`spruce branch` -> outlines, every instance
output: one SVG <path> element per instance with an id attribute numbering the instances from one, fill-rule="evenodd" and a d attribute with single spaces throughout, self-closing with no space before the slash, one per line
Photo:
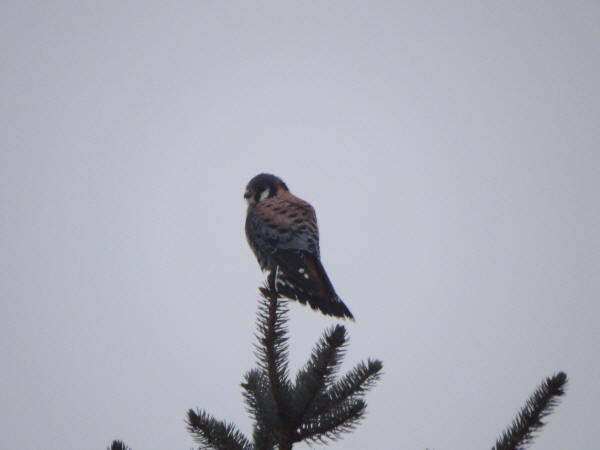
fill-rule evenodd
<path id="1" fill-rule="evenodd" d="M 340 380 L 332 385 L 328 391 L 328 395 L 333 403 L 339 403 L 344 401 L 349 398 L 358 398 L 364 396 L 368 390 L 372 388 L 381 377 L 383 365 L 381 361 L 377 360 L 368 359 L 366 365 L 363 361 L 358 364 Z"/>
<path id="2" fill-rule="evenodd" d="M 195 413 L 191 408 L 188 412 L 187 425 L 187 429 L 197 442 L 204 446 L 200 448 L 218 450 L 251 450 L 252 446 L 245 436 L 232 424 L 216 420 L 216 419 L 204 411 L 199 410 Z"/>
<path id="3" fill-rule="evenodd" d="M 313 350 L 310 358 L 303 369 L 298 372 L 294 388 L 294 420 L 300 424 L 306 416 L 317 410 L 323 402 L 326 387 L 332 384 L 335 373 L 339 370 L 346 348 L 346 331 L 344 325 L 338 325 L 326 331 Z"/>
<path id="4" fill-rule="evenodd" d="M 279 296 L 274 288 L 274 283 L 270 278 L 268 286 L 260 290 L 263 297 L 259 303 L 258 322 L 258 329 L 256 351 L 259 362 L 259 367 L 268 378 L 269 384 L 279 416 L 283 422 L 289 420 L 291 386 L 288 375 L 288 340 L 286 323 L 288 319 L 288 308 L 285 301 L 278 301 Z"/>
<path id="5" fill-rule="evenodd" d="M 364 416 L 366 412 L 366 402 L 361 399 L 348 399 L 348 400 L 327 410 L 327 411 L 304 423 L 298 429 L 294 441 L 298 442 L 303 440 L 307 440 L 315 442 L 325 443 L 329 440 L 336 440 L 340 438 L 343 433 L 353 430 Z"/>
<path id="6" fill-rule="evenodd" d="M 253 434 L 254 445 L 257 450 L 262 449 L 266 450 L 274 447 L 275 443 L 274 437 L 270 431 L 279 425 L 279 420 L 276 410 L 276 408 L 267 378 L 258 369 L 254 369 L 245 374 L 245 383 L 242 383 L 243 393 L 244 399 L 249 413 L 254 419 L 255 424 Z"/>
<path id="7" fill-rule="evenodd" d="M 262 434 L 268 430 L 277 442 L 280 450 L 292 449 L 292 430 L 290 413 L 291 405 L 291 385 L 288 375 L 288 340 L 286 323 L 288 319 L 288 309 L 286 301 L 279 301 L 279 296 L 275 288 L 275 272 L 271 272 L 266 286 L 260 289 L 262 297 L 259 303 L 256 353 L 259 361 L 259 368 L 266 379 L 273 399 L 276 423 L 257 423 L 255 430 L 262 438 L 262 442 L 267 442 Z"/>
<path id="8" fill-rule="evenodd" d="M 319 397 L 319 403 L 315 402 L 315 408 L 311 411 L 312 419 L 300 425 L 297 435 L 299 440 L 305 439 L 315 441 L 324 442 L 338 439 L 342 433 L 350 431 L 356 427 L 366 413 L 366 403 L 362 398 L 370 388 L 374 386 L 381 376 L 383 365 L 381 361 L 369 359 L 366 364 L 362 362 L 337 382 L 332 382 L 325 393 Z"/>
<path id="9" fill-rule="evenodd" d="M 567 381 L 567 376 L 564 372 L 560 372 L 550 377 L 546 378 L 535 391 L 528 400 L 511 424 L 497 441 L 492 450 L 524 450 L 528 444 L 532 443 L 535 435 L 545 424 L 542 420 L 552 412 L 559 402 L 558 398 L 564 394 Z"/>
<path id="10" fill-rule="evenodd" d="M 132 450 L 122 441 L 116 440 L 112 442 L 110 447 L 107 448 L 107 450 Z"/>
<path id="11" fill-rule="evenodd" d="M 342 433 L 352 430 L 364 416 L 367 404 L 360 398 L 379 379 L 382 363 L 376 360 L 369 360 L 367 364 L 361 363 L 337 383 L 334 377 L 340 367 L 347 343 L 345 326 L 337 325 L 326 331 L 316 345 L 309 360 L 296 377 L 296 382 L 292 385 L 288 377 L 287 316 L 288 309 L 284 299 L 280 302 L 271 276 L 266 287 L 260 289 L 263 298 L 259 305 L 256 354 L 259 361 L 259 368 L 247 373 L 243 387 L 247 407 L 256 420 L 254 432 L 255 446 L 269 448 L 276 443 L 280 450 L 292 449 L 293 443 L 305 440 L 322 442 L 338 439 Z"/>
<path id="12" fill-rule="evenodd" d="M 244 399 L 247 407 L 247 411 L 252 415 L 254 419 L 263 422 L 270 422 L 265 414 L 265 413 L 275 408 L 268 384 L 268 381 L 260 371 L 256 369 L 252 369 L 244 375 L 245 382 L 241 384 L 243 392 Z"/>

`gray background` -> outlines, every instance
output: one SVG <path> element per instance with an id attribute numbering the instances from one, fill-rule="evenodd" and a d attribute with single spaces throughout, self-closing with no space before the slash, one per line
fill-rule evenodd
<path id="1" fill-rule="evenodd" d="M 313 203 L 319 216 L 323 260 L 338 291 L 356 317 L 343 370 L 370 356 L 384 360 L 385 377 L 370 395 L 367 420 L 332 449 L 488 449 L 542 379 L 561 369 L 571 377 L 568 393 L 534 446 L 539 449 L 598 448 L 599 366 L 600 181 L 599 12 L 598 2 L 418 2 L 2 2 L 1 12 L 1 99 L 0 448 L 97 449 L 121 438 L 136 450 L 193 447 L 183 423 L 186 409 L 200 407 L 233 422 L 249 435 L 252 426 L 243 407 L 240 384 L 244 372 L 252 367 L 257 288 L 264 280 L 242 234 L 246 208 L 241 195 L 248 180 L 262 170 L 279 174 L 296 194 Z M 302 366 L 320 332 L 335 321 L 293 303 L 290 322 L 292 371 Z"/>

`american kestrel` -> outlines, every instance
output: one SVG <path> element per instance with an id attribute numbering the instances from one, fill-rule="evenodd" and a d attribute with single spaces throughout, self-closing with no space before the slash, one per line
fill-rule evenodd
<path id="1" fill-rule="evenodd" d="M 274 281 L 276 292 L 283 297 L 298 301 L 331 316 L 354 319 L 352 314 L 336 293 L 320 261 L 319 236 L 315 211 L 310 204 L 290 193 L 285 183 L 279 178 L 270 174 L 259 174 L 248 183 L 244 196 L 248 203 L 245 229 L 248 242 L 257 259 L 262 270 L 270 272 L 270 279 Z"/>

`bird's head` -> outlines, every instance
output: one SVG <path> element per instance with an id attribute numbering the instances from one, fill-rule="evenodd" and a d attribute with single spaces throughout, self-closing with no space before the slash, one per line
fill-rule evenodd
<path id="1" fill-rule="evenodd" d="M 253 205 L 267 198 L 274 197 L 280 193 L 289 191 L 285 183 L 281 179 L 274 175 L 262 173 L 251 179 L 246 188 L 244 196 L 249 205 Z"/>

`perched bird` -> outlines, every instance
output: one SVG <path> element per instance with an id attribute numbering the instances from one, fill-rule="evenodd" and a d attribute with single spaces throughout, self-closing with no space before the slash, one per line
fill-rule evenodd
<path id="1" fill-rule="evenodd" d="M 270 174 L 259 174 L 249 181 L 244 196 L 248 203 L 245 231 L 248 242 L 257 259 L 262 270 L 270 272 L 269 279 L 279 295 L 309 305 L 325 314 L 342 318 L 354 319 L 352 314 L 336 293 L 320 261 L 319 236 L 315 211 L 309 203 L 291 194 L 285 183 L 279 178 Z"/>

